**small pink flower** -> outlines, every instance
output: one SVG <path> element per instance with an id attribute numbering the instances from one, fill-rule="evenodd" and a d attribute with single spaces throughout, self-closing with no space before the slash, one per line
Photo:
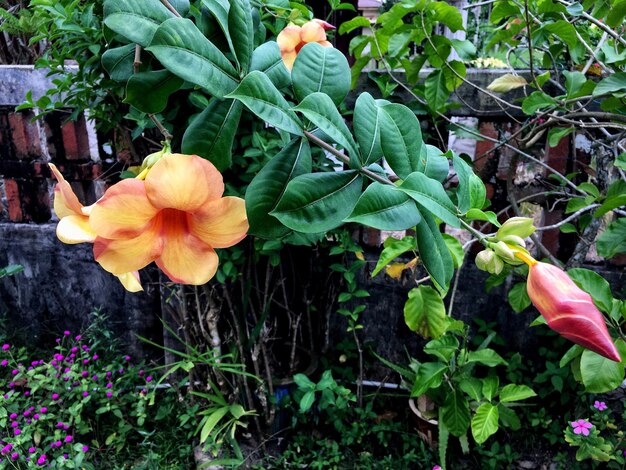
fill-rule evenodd
<path id="1" fill-rule="evenodd" d="M 434 470 L 442 470 L 442 467 L 440 465 L 436 465 L 431 469 Z"/>
<path id="2" fill-rule="evenodd" d="M 605 402 L 603 402 L 596 400 L 593 406 L 600 411 L 607 409 L 607 406 Z"/>
<path id="3" fill-rule="evenodd" d="M 591 423 L 586 420 L 582 419 L 578 420 L 570 423 L 573 429 L 575 434 L 579 435 L 581 434 L 585 436 L 589 436 L 589 431 L 593 426 Z"/>
<path id="4" fill-rule="evenodd" d="M 5 351 L 10 349 L 10 345 L 9 344 L 5 344 L 2 346 L 2 350 Z"/>

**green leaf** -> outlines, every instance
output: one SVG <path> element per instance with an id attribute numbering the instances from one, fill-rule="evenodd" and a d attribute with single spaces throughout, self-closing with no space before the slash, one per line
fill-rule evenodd
<path id="1" fill-rule="evenodd" d="M 475 351 L 470 351 L 467 356 L 467 362 L 469 363 L 476 362 L 485 365 L 489 367 L 494 367 L 500 365 L 507 365 L 507 362 L 497 353 L 493 350 L 489 348 L 485 348 Z"/>
<path id="2" fill-rule="evenodd" d="M 567 271 L 569 276 L 581 289 L 590 294 L 594 302 L 599 309 L 606 313 L 610 312 L 612 307 L 613 299 L 610 286 L 607 280 L 594 271 L 582 268 L 574 268 Z"/>
<path id="3" fill-rule="evenodd" d="M 300 412 L 304 413 L 308 411 L 312 406 L 314 404 L 315 398 L 315 392 L 316 391 L 313 390 L 306 392 L 300 401 Z"/>
<path id="4" fill-rule="evenodd" d="M 613 361 L 602 356 L 590 350 L 584 350 L 581 357 L 580 370 L 585 390 L 589 393 L 606 393 L 615 389 L 624 381 L 624 364 Z M 620 342 L 624 345 L 623 340 L 617 340 L 616 345 Z"/>
<path id="5" fill-rule="evenodd" d="M 597 218 L 601 217 L 611 210 L 618 208 L 626 204 L 626 181 L 620 179 L 613 182 L 608 188 L 605 200 L 599 208 L 595 210 L 593 216 Z"/>
<path id="6" fill-rule="evenodd" d="M 450 95 L 450 93 L 446 84 L 446 79 L 443 71 L 439 69 L 430 73 L 425 82 L 424 95 L 429 107 L 434 110 L 439 110 L 443 109 Z"/>
<path id="7" fill-rule="evenodd" d="M 351 215 L 344 221 L 349 222 L 356 222 L 382 230 L 404 230 L 416 226 L 421 220 L 421 215 L 414 201 L 407 195 L 399 192 L 389 185 L 373 182 L 360 197 Z"/>
<path id="8" fill-rule="evenodd" d="M 104 3 L 104 24 L 113 31 L 123 36 L 132 42 L 140 45 L 146 47 L 150 44 L 156 31 L 160 24 L 174 16 L 159 0 L 136 0 L 132 1 L 122 0 L 106 0 Z"/>
<path id="9" fill-rule="evenodd" d="M 466 61 L 473 60 L 476 56 L 477 50 L 475 45 L 471 41 L 467 40 L 451 39 L 452 46 L 456 51 L 460 58 Z"/>
<path id="10" fill-rule="evenodd" d="M 445 372 L 449 369 L 447 365 L 439 362 L 431 362 L 420 364 L 418 369 L 411 393 L 411 397 L 418 397 L 422 395 L 432 388 L 433 389 L 439 387 L 442 382 L 442 378 Z"/>
<path id="11" fill-rule="evenodd" d="M 200 435 L 200 442 L 203 443 L 205 442 L 213 430 L 224 416 L 228 413 L 229 409 L 228 407 L 220 407 L 222 408 L 217 408 L 210 412 L 202 428 Z"/>
<path id="12" fill-rule="evenodd" d="M 464 29 L 463 24 L 463 18 L 459 9 L 443 1 L 437 1 L 430 4 L 431 7 L 434 12 L 433 19 L 445 25 L 453 32 L 459 31 Z"/>
<path id="13" fill-rule="evenodd" d="M 596 96 L 626 91 L 626 72 L 618 72 L 600 80 L 593 91 L 592 95 Z"/>
<path id="14" fill-rule="evenodd" d="M 350 67 L 344 54 L 337 49 L 329 47 L 324 47 L 315 42 L 305 45 L 298 53 L 291 72 L 294 91 L 299 102 L 312 93 L 319 92 L 327 94 L 337 106 L 342 103 L 350 89 Z"/>
<path id="15" fill-rule="evenodd" d="M 474 377 L 470 377 L 468 378 L 464 378 L 459 384 L 459 388 L 465 393 L 473 400 L 480 401 L 482 397 L 482 382 L 478 379 Z"/>
<path id="16" fill-rule="evenodd" d="M 243 73 L 247 73 L 249 69 L 253 47 L 254 33 L 252 15 L 252 7 L 249 0 L 230 0 L 230 8 L 228 14 L 228 29 L 232 46 L 232 51 L 236 58 Z"/>
<path id="17" fill-rule="evenodd" d="M 338 31 L 340 35 L 347 34 L 359 28 L 370 28 L 371 24 L 370 20 L 361 16 L 357 16 L 348 21 L 342 23 L 340 26 Z"/>
<path id="18" fill-rule="evenodd" d="M 471 421 L 469 406 L 467 399 L 460 391 L 456 390 L 453 392 L 447 394 L 442 411 L 442 416 L 444 424 L 452 435 L 459 437 L 466 433 L 470 425 L 470 419 Z"/>
<path id="19" fill-rule="evenodd" d="M 350 170 L 338 172 L 305 174 L 297 177 L 290 181 L 275 210 L 270 213 L 276 217 L 286 226 L 299 232 L 310 233 L 324 232 L 340 226 L 343 221 L 353 210 L 361 193 L 363 178 L 357 171 Z"/>
<path id="20" fill-rule="evenodd" d="M 442 153 L 440 149 L 432 145 L 425 145 L 426 153 L 423 152 L 418 161 L 417 171 L 424 173 L 427 176 L 440 182 L 445 181 L 449 174 L 450 166 L 447 156 Z"/>
<path id="21" fill-rule="evenodd" d="M 417 225 L 415 229 L 416 233 L 415 236 L 417 241 L 418 249 L 423 265 L 433 280 L 442 291 L 447 291 L 451 279 L 454 271 L 454 262 L 440 231 L 436 223 L 431 215 L 427 213 L 422 213 L 422 222 Z"/>
<path id="22" fill-rule="evenodd" d="M 497 24 L 503 19 L 513 16 L 519 15 L 521 12 L 520 7 L 508 1 L 497 1 L 493 6 L 492 11 L 489 17 L 489 21 L 493 24 Z"/>
<path id="23" fill-rule="evenodd" d="M 567 44 L 570 49 L 575 48 L 578 43 L 578 39 L 576 33 L 576 29 L 572 24 L 565 20 L 557 20 L 556 22 L 552 23 L 545 24 L 542 28 L 550 32 L 556 36 L 561 40 Z"/>
<path id="24" fill-rule="evenodd" d="M 449 362 L 459 347 L 459 342 L 456 337 L 450 334 L 446 334 L 437 339 L 429 341 L 424 347 L 424 351 L 426 354 L 433 355 L 441 359 L 445 362 Z"/>
<path id="25" fill-rule="evenodd" d="M 562 128 L 558 127 L 554 127 L 549 130 L 548 135 L 548 143 L 550 147 L 556 147 L 561 141 L 565 137 L 573 132 L 574 132 L 575 128 L 573 127 Z"/>
<path id="26" fill-rule="evenodd" d="M 377 275 L 382 269 L 394 259 L 407 252 L 415 250 L 417 248 L 415 238 L 408 236 L 400 240 L 392 237 L 388 237 L 383 244 L 384 249 L 381 253 L 376 266 L 371 275 L 373 277 Z"/>
<path id="27" fill-rule="evenodd" d="M 499 384 L 499 380 L 497 375 L 492 375 L 483 379 L 482 390 L 483 395 L 487 401 L 491 401 L 495 395 L 497 391 Z"/>
<path id="28" fill-rule="evenodd" d="M 169 96 L 176 91 L 183 85 L 184 81 L 167 70 L 160 70 L 158 71 L 141 72 L 132 75 L 127 84 L 126 89 L 126 95 L 124 102 L 130 104 L 142 112 L 150 114 L 158 114 L 166 108 Z"/>
<path id="29" fill-rule="evenodd" d="M 453 165 L 458 177 L 459 183 L 457 193 L 459 212 L 466 213 L 471 209 L 481 209 L 484 205 L 486 198 L 486 189 L 480 178 L 475 174 L 470 166 L 462 159 L 453 153 Z"/>
<path id="30" fill-rule="evenodd" d="M 487 221 L 498 227 L 502 224 L 500 224 L 495 213 L 491 211 L 484 211 L 477 209 L 470 209 L 465 216 L 469 220 L 476 220 Z"/>
<path id="31" fill-rule="evenodd" d="M 360 149 L 361 161 L 362 165 L 368 165 L 379 160 L 383 155 L 383 151 L 381 145 L 381 119 L 378 106 L 372 96 L 369 93 L 365 92 L 360 94 L 356 101 L 354 110 L 353 123 L 354 133 Z"/>
<path id="32" fill-rule="evenodd" d="M 279 238 L 287 234 L 291 230 L 281 224 L 279 220 L 269 214 L 275 209 L 289 182 L 294 178 L 301 175 L 311 173 L 312 163 L 309 143 L 304 139 L 293 139 L 286 147 L 269 161 L 254 178 L 248 187 L 245 196 L 246 210 L 250 227 L 249 233 L 263 238 Z"/>
<path id="33" fill-rule="evenodd" d="M 585 349 L 581 346 L 575 344 L 564 354 L 559 363 L 559 368 L 565 367 L 569 363 L 576 358 L 580 356 Z"/>
<path id="34" fill-rule="evenodd" d="M 163 22 L 156 31 L 150 46 L 146 49 L 153 53 L 164 66 L 173 73 L 186 80 L 205 89 L 210 93 L 218 97 L 223 97 L 237 87 L 236 70 L 218 48 L 211 43 L 197 28 L 191 20 L 180 18 L 173 18 Z"/>
<path id="35" fill-rule="evenodd" d="M 518 431 L 521 427 L 521 423 L 519 418 L 514 410 L 502 404 L 498 404 L 499 420 L 502 425 L 509 428 L 514 431 Z"/>
<path id="36" fill-rule="evenodd" d="M 196 154 L 212 162 L 218 170 L 222 171 L 230 167 L 232 159 L 232 146 L 242 111 L 242 104 L 235 100 L 222 100 L 218 98 L 212 98 L 205 110 L 193 118 L 184 134 L 181 145 L 182 152 L 186 154 Z"/>
<path id="37" fill-rule="evenodd" d="M 410 330 L 416 332 L 425 338 L 438 338 L 442 336 L 446 328 L 447 318 L 443 301 L 439 293 L 429 286 L 422 285 L 409 291 L 408 299 L 404 307 L 404 318 L 406 323 Z"/>
<path id="38" fill-rule="evenodd" d="M 359 162 L 359 155 L 356 144 L 353 137 L 331 98 L 327 94 L 315 92 L 305 97 L 300 104 L 293 109 L 301 113 L 329 137 L 334 141 L 346 149 L 350 157 L 350 160 L 356 164 Z"/>
<path id="39" fill-rule="evenodd" d="M 449 251 L 452 256 L 454 264 L 454 268 L 460 268 L 463 263 L 465 252 L 461 243 L 458 239 L 451 235 L 444 233 L 443 232 L 442 236 L 447 246 Z"/>
<path id="40" fill-rule="evenodd" d="M 604 232 L 600 235 L 596 241 L 597 250 L 599 255 L 607 259 L 621 253 L 626 253 L 626 218 L 620 218 L 608 226 Z"/>
<path id="41" fill-rule="evenodd" d="M 302 125 L 298 117 L 290 108 L 289 104 L 267 76 L 263 72 L 257 71 L 252 71 L 244 78 L 236 89 L 226 97 L 237 99 L 240 101 L 257 116 L 271 125 L 277 128 L 302 137 Z"/>
<path id="42" fill-rule="evenodd" d="M 508 294 L 508 300 L 510 305 L 516 313 L 520 313 L 531 305 L 531 301 L 528 295 L 525 282 L 521 282 L 514 285 L 511 289 Z"/>
<path id="43" fill-rule="evenodd" d="M 613 2 L 606 17 L 606 24 L 612 28 L 616 28 L 622 24 L 626 15 L 626 0 L 618 0 Z"/>
<path id="44" fill-rule="evenodd" d="M 530 115 L 534 115 L 538 110 L 550 107 L 555 106 L 557 103 L 554 98 L 541 91 L 535 91 L 523 100 L 522 105 L 522 109 L 525 114 Z"/>
<path id="45" fill-rule="evenodd" d="M 135 44 L 129 44 L 124 46 L 108 49 L 102 56 L 102 64 L 112 80 L 120 82 L 126 82 L 134 73 L 134 68 Z"/>
<path id="46" fill-rule="evenodd" d="M 398 190 L 404 192 L 412 198 L 419 204 L 448 224 L 454 227 L 460 227 L 460 223 L 456 213 L 454 205 L 447 195 L 441 183 L 419 172 L 414 172 L 409 175 L 400 186 Z"/>
<path id="47" fill-rule="evenodd" d="M 408 107 L 398 104 L 390 104 L 379 107 L 381 142 L 383 154 L 392 170 L 401 178 L 405 178 L 415 171 L 419 171 L 419 158 L 426 155 L 426 150 L 422 138 L 420 125 L 414 113 Z"/>
<path id="48" fill-rule="evenodd" d="M 572 71 L 564 70 L 563 73 L 566 79 L 565 82 L 565 86 L 567 93 L 566 98 L 572 98 L 582 87 L 587 81 L 586 76 L 582 72 L 576 71 Z"/>
<path id="49" fill-rule="evenodd" d="M 471 422 L 471 428 L 473 437 L 478 444 L 482 444 L 492 435 L 498 430 L 498 423 L 499 413 L 497 407 L 489 403 L 485 403 L 479 406 Z"/>
<path id="50" fill-rule="evenodd" d="M 537 396 L 537 395 L 530 387 L 523 385 L 508 384 L 501 389 L 499 396 L 502 403 L 514 402 Z"/>
<path id="51" fill-rule="evenodd" d="M 278 89 L 284 88 L 291 84 L 291 75 L 285 66 L 281 56 L 278 44 L 274 41 L 268 41 L 254 50 L 252 54 L 250 66 L 251 70 L 257 70 L 265 73 Z"/>
<path id="52" fill-rule="evenodd" d="M 309 379 L 305 374 L 300 373 L 293 375 L 293 379 L 296 384 L 300 389 L 309 390 L 313 390 L 316 388 L 316 384 Z"/>

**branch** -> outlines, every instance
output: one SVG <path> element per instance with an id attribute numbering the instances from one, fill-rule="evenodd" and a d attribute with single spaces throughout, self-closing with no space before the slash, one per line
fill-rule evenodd
<path id="1" fill-rule="evenodd" d="M 558 223 L 548 226 L 538 227 L 535 231 L 543 231 L 558 228 L 563 225 L 575 219 L 579 216 L 587 212 L 600 206 L 600 204 L 593 204 L 577 211 L 571 215 L 564 219 Z"/>
<path id="2" fill-rule="evenodd" d="M 182 17 L 181 16 L 177 10 L 170 4 L 168 0 L 160 0 L 163 5 L 171 12 L 176 16 L 178 17 Z"/>

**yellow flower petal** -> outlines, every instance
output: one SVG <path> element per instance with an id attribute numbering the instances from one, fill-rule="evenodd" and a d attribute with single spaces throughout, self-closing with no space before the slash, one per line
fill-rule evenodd
<path id="1" fill-rule="evenodd" d="M 94 241 L 94 258 L 105 270 L 116 275 L 120 275 L 141 269 L 153 261 L 161 254 L 163 247 L 163 243 L 160 236 L 161 221 L 161 217 L 156 217 L 154 221 L 138 236 L 133 238 L 112 240 L 99 237 Z"/>
<path id="2" fill-rule="evenodd" d="M 89 219 L 92 229 L 101 237 L 108 239 L 115 239 L 128 238 L 138 235 L 144 230 L 153 218 L 157 215 L 158 211 L 150 202 L 146 194 L 145 182 L 135 179 L 125 179 L 109 188 L 101 199 L 92 207 Z"/>
<path id="3" fill-rule="evenodd" d="M 297 53 L 294 49 L 293 51 L 283 52 L 281 52 L 281 56 L 284 64 L 287 69 L 291 71 L 292 69 L 297 56 Z"/>
<path id="4" fill-rule="evenodd" d="M 212 202 L 204 207 L 201 212 L 194 213 L 188 217 L 189 229 L 194 235 L 213 248 L 223 248 L 232 246 L 242 240 L 245 236 L 249 227 L 247 219 L 244 200 L 237 197 L 226 197 Z"/>
<path id="5" fill-rule="evenodd" d="M 287 25 L 278 35 L 276 41 L 278 44 L 281 52 L 286 51 L 295 51 L 296 47 L 300 44 L 301 40 L 301 27 L 294 25 Z"/>
<path id="6" fill-rule="evenodd" d="M 53 175 L 57 179 L 57 184 L 54 191 L 55 194 L 53 207 L 56 214 L 59 218 L 62 218 L 71 215 L 79 215 L 81 212 L 82 205 L 69 184 L 54 164 L 50 163 L 49 166 Z"/>
<path id="7" fill-rule="evenodd" d="M 195 155 L 171 154 L 159 160 L 150 171 L 145 180 L 145 184 L 147 195 L 152 205 L 160 209 L 169 208 L 192 212 L 199 209 L 208 202 L 220 198 L 223 193 L 224 187 L 221 173 L 207 160 Z"/>
<path id="8" fill-rule="evenodd" d="M 200 285 L 206 283 L 215 275 L 218 265 L 218 256 L 211 247 L 189 232 L 186 224 L 187 214 L 179 211 L 169 211 L 165 210 L 163 218 L 162 233 L 164 242 L 161 256 L 155 262 L 173 282 L 195 285 Z"/>
<path id="9" fill-rule="evenodd" d="M 57 236 L 61 242 L 68 244 L 75 244 L 94 241 L 96 237 L 96 233 L 92 229 L 89 223 L 89 219 L 87 216 L 77 215 L 69 215 L 62 218 L 57 225 L 56 232 Z"/>
<path id="10" fill-rule="evenodd" d="M 300 35 L 303 42 L 307 43 L 316 42 L 326 41 L 327 37 L 323 27 L 318 22 L 314 21 L 309 21 L 302 26 L 301 35 Z"/>
<path id="11" fill-rule="evenodd" d="M 134 271 L 132 272 L 124 273 L 117 276 L 120 281 L 126 290 L 130 292 L 139 292 L 144 290 L 141 285 L 138 271 Z"/>

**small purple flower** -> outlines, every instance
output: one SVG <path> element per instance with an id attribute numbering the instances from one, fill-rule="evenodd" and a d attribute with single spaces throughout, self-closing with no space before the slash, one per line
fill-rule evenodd
<path id="1" fill-rule="evenodd" d="M 596 400 L 593 406 L 600 411 L 607 409 L 607 406 L 605 402 L 603 402 Z"/>
<path id="2" fill-rule="evenodd" d="M 12 413 L 10 416 L 10 420 L 11 418 L 12 420 L 16 418 L 17 418 L 18 415 L 16 413 Z"/>
<path id="3" fill-rule="evenodd" d="M 138 375 L 140 376 L 138 377 L 143 377 L 145 373 L 144 370 L 139 370 Z"/>
<path id="4" fill-rule="evenodd" d="M 65 329 L 64 334 L 65 336 L 69 336 L 71 334 L 70 331 L 66 330 Z"/>
<path id="5" fill-rule="evenodd" d="M 98 380 L 98 376 L 97 375 L 93 375 L 92 378 L 92 380 L 96 381 Z"/>
<path id="6" fill-rule="evenodd" d="M 18 427 L 19 425 L 20 424 L 16 421 L 12 421 L 11 423 L 11 427 L 14 428 Z"/>
<path id="7" fill-rule="evenodd" d="M 107 371 L 105 375 L 106 375 L 107 379 L 108 378 L 112 376 L 112 372 L 111 371 Z"/>
<path id="8" fill-rule="evenodd" d="M 60 448 L 62 446 L 62 442 L 59 440 L 55 442 L 54 445 L 56 448 Z"/>
<path id="9" fill-rule="evenodd" d="M 89 396 L 89 392 L 86 391 L 82 393 L 83 397 L 87 397 Z"/>
<path id="10" fill-rule="evenodd" d="M 63 428 L 64 424 L 63 422 L 58 422 L 56 426 L 58 428 Z"/>
<path id="11" fill-rule="evenodd" d="M 37 462 L 39 465 L 43 465 L 47 459 L 47 456 L 44 454 L 43 454 L 38 458 Z"/>
<path id="12" fill-rule="evenodd" d="M 75 338 L 75 340 L 80 341 L 82 337 L 81 335 L 77 335 Z"/>
<path id="13" fill-rule="evenodd" d="M 110 391 L 107 391 L 106 394 L 107 398 L 111 398 L 113 395 L 114 394 Z"/>
<path id="14" fill-rule="evenodd" d="M 9 350 L 11 346 L 8 344 L 3 344 L 2 349 L 4 351 Z"/>
<path id="15" fill-rule="evenodd" d="M 46 407 L 41 407 L 39 412 L 43 414 L 44 414 L 48 411 Z"/>
<path id="16" fill-rule="evenodd" d="M 573 429 L 575 434 L 579 435 L 581 434 L 585 436 L 589 436 L 589 431 L 593 426 L 591 423 L 586 420 L 582 419 L 578 420 L 570 423 Z"/>
<path id="17" fill-rule="evenodd" d="M 33 419 L 36 420 L 38 420 L 40 417 L 40 415 L 36 413 L 36 414 L 33 415 Z"/>
<path id="18" fill-rule="evenodd" d="M 30 416 L 30 414 L 31 414 L 29 410 L 27 410 L 23 412 L 23 415 L 26 417 Z"/>
<path id="19" fill-rule="evenodd" d="M 94 354 L 93 359 L 94 361 L 99 359 L 99 356 L 96 354 Z"/>
<path id="20" fill-rule="evenodd" d="M 19 453 L 17 452 L 13 452 L 11 455 L 11 459 L 13 460 L 17 460 L 19 457 Z"/>
<path id="21" fill-rule="evenodd" d="M 89 448 L 87 445 L 83 445 L 85 446 L 82 446 L 82 452 L 84 453 L 88 452 Z"/>
<path id="22" fill-rule="evenodd" d="M 152 381 L 152 377 L 151 376 L 147 376 L 145 380 L 147 381 L 145 382 L 150 382 Z"/>
<path id="23" fill-rule="evenodd" d="M 31 454 L 36 452 L 36 448 L 34 447 L 30 447 L 28 450 L 29 454 L 30 452 Z"/>
<path id="24" fill-rule="evenodd" d="M 21 430 L 19 428 L 15 428 L 14 431 L 14 435 L 17 436 L 21 434 Z"/>
<path id="25" fill-rule="evenodd" d="M 8 360 L 4 359 L 6 360 L 2 360 L 2 362 L 0 362 L 0 365 L 4 366 L 4 367 L 8 365 Z"/>
<path id="26" fill-rule="evenodd" d="M 440 465 L 436 465 L 431 469 L 434 470 L 442 470 L 441 466 Z"/>
<path id="27" fill-rule="evenodd" d="M 13 370 L 12 371 L 12 375 L 17 375 L 19 372 L 19 370 L 15 369 Z"/>
<path id="28" fill-rule="evenodd" d="M 112 388 L 112 382 L 111 384 L 110 382 L 106 384 L 106 388 Z"/>
<path id="29" fill-rule="evenodd" d="M 64 430 L 69 430 L 70 426 L 66 424 L 64 424 L 63 429 Z"/>
<path id="30" fill-rule="evenodd" d="M 127 355 L 125 357 L 124 355 L 124 360 L 128 362 L 129 361 L 131 360 L 131 356 Z"/>
<path id="31" fill-rule="evenodd" d="M 52 394 L 52 399 L 55 400 L 57 400 L 59 398 L 59 394 L 55 393 Z"/>
<path id="32" fill-rule="evenodd" d="M 69 443 L 72 442 L 73 438 L 71 435 L 69 435 L 65 437 L 64 441 L 65 443 Z"/>

